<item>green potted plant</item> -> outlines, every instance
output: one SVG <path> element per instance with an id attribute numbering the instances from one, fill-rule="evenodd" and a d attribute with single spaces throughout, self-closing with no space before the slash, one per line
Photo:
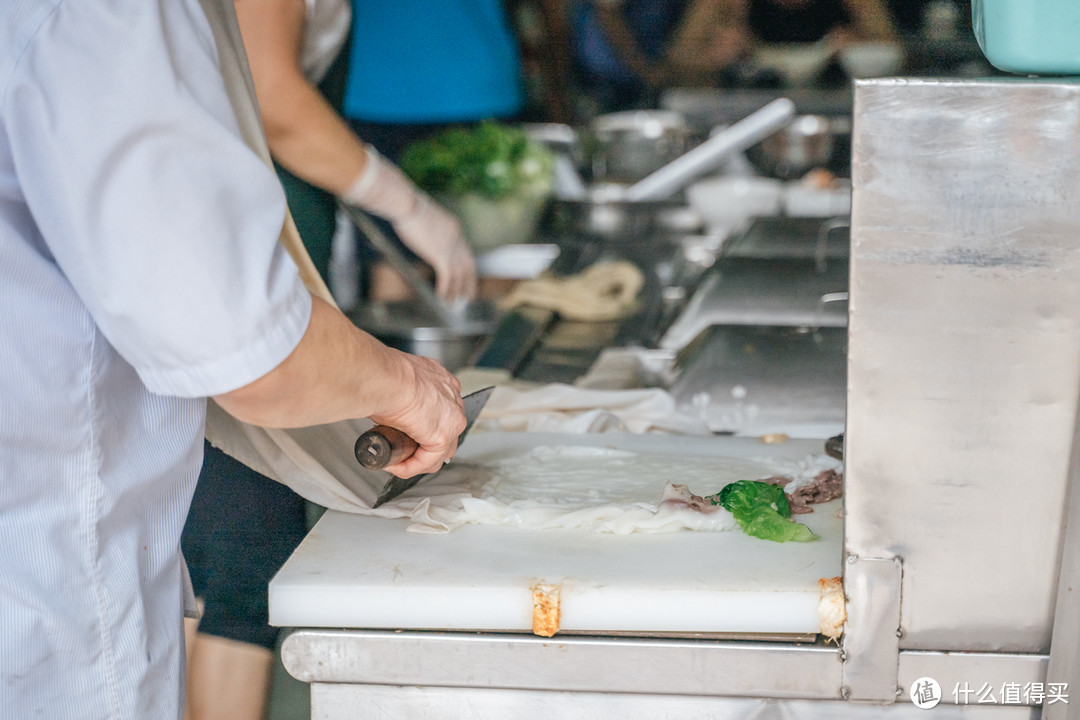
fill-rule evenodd
<path id="1" fill-rule="evenodd" d="M 485 121 L 473 127 L 452 128 L 409 146 L 401 157 L 400 167 L 413 181 L 459 217 L 470 244 L 478 251 L 509 243 L 530 241 L 534 236 L 539 219 L 552 190 L 554 158 L 551 152 L 543 145 L 530 139 L 521 128 L 492 121 Z"/>

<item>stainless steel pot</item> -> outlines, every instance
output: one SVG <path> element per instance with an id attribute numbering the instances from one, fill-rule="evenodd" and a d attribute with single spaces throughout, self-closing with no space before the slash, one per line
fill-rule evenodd
<path id="1" fill-rule="evenodd" d="M 572 240 L 589 236 L 611 239 L 632 239 L 673 232 L 683 233 L 692 232 L 700 227 L 701 219 L 687 208 L 685 203 L 678 199 L 651 201 L 631 201 L 623 200 L 617 196 L 593 191 L 585 199 L 555 199 L 552 204 L 552 222 L 558 238 Z"/>
<path id="2" fill-rule="evenodd" d="M 494 330 L 499 314 L 496 307 L 488 301 L 475 300 L 460 308 L 453 308 L 451 321 L 446 323 L 434 317 L 415 301 L 405 301 L 385 303 L 369 303 L 350 313 L 349 317 L 356 325 L 391 347 L 413 354 L 434 359 L 453 372 L 467 365 Z"/>
<path id="3" fill-rule="evenodd" d="M 638 181 L 685 153 L 701 139 L 680 113 L 660 110 L 637 110 L 605 114 L 595 117 L 590 125 L 589 152 L 593 181 L 631 184 Z"/>
<path id="4" fill-rule="evenodd" d="M 825 167 L 830 163 L 839 137 L 851 133 L 851 121 L 845 117 L 829 117 L 817 115 L 800 115 L 784 128 L 770 135 L 757 144 L 747 149 L 746 156 L 760 171 L 780 179 L 791 179 L 800 177 L 813 168 Z"/>

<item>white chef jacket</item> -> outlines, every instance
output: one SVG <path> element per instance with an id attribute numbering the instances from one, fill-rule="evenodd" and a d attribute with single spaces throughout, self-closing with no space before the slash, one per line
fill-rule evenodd
<path id="1" fill-rule="evenodd" d="M 351 6 L 348 0 L 305 0 L 305 30 L 300 57 L 301 67 L 305 76 L 315 84 L 321 81 L 337 56 L 345 42 L 349 33 L 351 16 Z"/>
<path id="2" fill-rule="evenodd" d="M 241 141 L 218 70 L 214 40 L 197 0 L 21 0 L 0 3 L 0 717 L 135 720 L 181 717 L 183 661 L 180 535 L 201 461 L 206 397 L 244 385 L 275 367 L 295 347 L 307 326 L 311 302 L 294 265 L 277 241 L 286 208 L 276 177 Z"/>

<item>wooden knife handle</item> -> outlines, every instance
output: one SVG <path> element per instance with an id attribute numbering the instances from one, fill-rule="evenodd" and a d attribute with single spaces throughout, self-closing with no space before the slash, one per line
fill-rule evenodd
<path id="1" fill-rule="evenodd" d="M 407 434 L 397 429 L 387 426 L 377 425 L 364 433 L 359 437 L 355 445 L 354 451 L 357 461 L 364 467 L 370 469 L 381 469 L 399 462 L 412 456 L 418 448 L 418 443 Z"/>

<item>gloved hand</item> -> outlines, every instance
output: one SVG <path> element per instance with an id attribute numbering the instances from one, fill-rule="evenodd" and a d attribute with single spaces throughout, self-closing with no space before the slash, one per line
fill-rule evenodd
<path id="1" fill-rule="evenodd" d="M 473 297 L 476 293 L 477 281 L 474 258 L 465 241 L 460 222 L 419 189 L 395 166 L 381 157 L 373 148 L 367 146 L 367 162 L 357 179 L 342 195 L 343 200 L 388 220 L 403 242 L 434 269 L 436 278 L 436 294 L 448 299 Z"/>

